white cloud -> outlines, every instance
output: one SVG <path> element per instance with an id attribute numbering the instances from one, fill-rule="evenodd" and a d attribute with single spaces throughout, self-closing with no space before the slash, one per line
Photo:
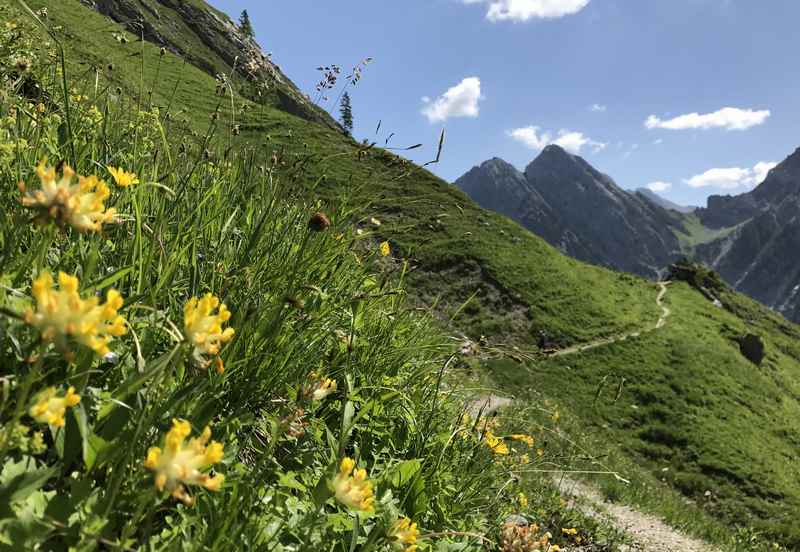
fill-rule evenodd
<path id="1" fill-rule="evenodd" d="M 769 171 L 777 165 L 777 163 L 771 162 L 761 162 L 756 164 L 753 168 L 741 168 L 737 167 L 727 168 L 713 168 L 701 174 L 696 175 L 685 181 L 689 186 L 694 188 L 709 187 L 716 187 L 724 189 L 733 189 L 741 187 L 753 187 L 758 185 L 763 182 Z"/>
<path id="2" fill-rule="evenodd" d="M 653 141 L 653 145 L 661 145 L 663 143 L 663 139 L 660 138 Z"/>
<path id="3" fill-rule="evenodd" d="M 596 104 L 591 105 L 589 109 L 593 112 L 606 112 L 607 110 L 607 106 L 600 104 L 594 103 Z"/>
<path id="4" fill-rule="evenodd" d="M 477 118 L 479 114 L 479 102 L 482 98 L 481 91 L 481 83 L 479 77 L 469 77 L 464 79 L 457 85 L 447 90 L 444 94 L 432 101 L 429 97 L 427 102 L 423 99 L 426 104 L 422 110 L 422 114 L 426 116 L 430 123 L 443 122 L 450 118 L 459 117 Z"/>
<path id="5" fill-rule="evenodd" d="M 507 134 L 514 139 L 533 150 L 542 150 L 548 145 L 553 144 L 557 145 L 574 154 L 579 154 L 581 150 L 584 146 L 588 146 L 596 153 L 606 148 L 607 144 L 593 140 L 579 132 L 562 129 L 555 135 L 546 131 L 540 131 L 540 128 L 536 126 L 529 126 L 510 130 Z"/>
<path id="6" fill-rule="evenodd" d="M 664 192 L 672 188 L 672 183 L 660 181 L 649 183 L 646 187 L 653 192 L 658 193 Z"/>
<path id="7" fill-rule="evenodd" d="M 775 162 L 760 162 L 755 165 L 753 169 L 753 185 L 758 185 L 762 183 L 766 178 L 769 172 L 779 164 Z"/>
<path id="8" fill-rule="evenodd" d="M 577 13 L 587 6 L 591 0 L 463 0 L 465 4 L 488 3 L 487 19 L 494 22 L 508 20 L 516 22 L 524 22 L 534 19 L 558 18 Z"/>
<path id="9" fill-rule="evenodd" d="M 705 114 L 693 113 L 681 115 L 665 121 L 654 115 L 650 115 L 645 122 L 645 127 L 649 129 L 659 128 L 673 130 L 702 129 L 722 128 L 728 130 L 745 130 L 764 123 L 771 114 L 769 110 L 757 110 L 726 107 L 715 112 Z"/>

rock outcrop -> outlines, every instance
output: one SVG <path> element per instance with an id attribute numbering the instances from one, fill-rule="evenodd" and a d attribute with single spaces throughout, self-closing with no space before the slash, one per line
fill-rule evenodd
<path id="1" fill-rule="evenodd" d="M 760 336 L 752 334 L 747 334 L 737 340 L 739 344 L 742 355 L 755 365 L 760 366 L 762 363 L 766 355 L 765 345 Z"/>

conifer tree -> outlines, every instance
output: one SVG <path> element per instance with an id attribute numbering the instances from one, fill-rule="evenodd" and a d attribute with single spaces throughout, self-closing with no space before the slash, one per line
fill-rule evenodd
<path id="1" fill-rule="evenodd" d="M 246 36 L 250 38 L 254 38 L 254 30 L 251 23 L 247 10 L 243 10 L 240 16 L 239 20 L 239 24 L 241 32 Z"/>
<path id="2" fill-rule="evenodd" d="M 340 111 L 341 123 L 348 134 L 352 134 L 353 126 L 353 118 L 351 100 L 349 95 L 346 91 L 341 98 Z"/>

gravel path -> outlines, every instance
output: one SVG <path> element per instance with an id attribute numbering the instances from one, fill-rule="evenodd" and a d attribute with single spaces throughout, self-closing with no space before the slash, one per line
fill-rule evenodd
<path id="1" fill-rule="evenodd" d="M 564 477 L 560 477 L 554 480 L 563 496 L 570 497 L 570 505 L 592 517 L 606 520 L 630 536 L 633 542 L 622 549 L 631 552 L 719 552 L 719 550 L 703 542 L 685 535 L 670 527 L 657 517 L 637 511 L 627 506 L 606 502 L 598 492 L 587 484 Z"/>

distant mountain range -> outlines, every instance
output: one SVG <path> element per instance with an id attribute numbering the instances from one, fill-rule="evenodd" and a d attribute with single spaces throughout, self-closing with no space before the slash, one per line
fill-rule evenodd
<path id="1" fill-rule="evenodd" d="M 608 176 L 598 171 L 582 158 L 551 144 L 522 172 L 500 158 L 494 158 L 474 167 L 454 183 L 482 206 L 510 217 L 567 254 L 581 260 L 653 278 L 659 277 L 670 263 L 684 256 L 698 260 L 718 271 L 734 288 L 751 296 L 795 321 L 800 321 L 800 203 L 800 149 L 771 171 L 764 182 L 751 192 L 737 196 L 711 196 L 705 208 L 679 206 L 645 188 L 630 192 L 622 189 Z"/>
<path id="2" fill-rule="evenodd" d="M 764 182 L 749 193 L 736 196 L 711 196 L 707 207 L 696 212 L 705 226 L 712 228 L 733 227 L 727 236 L 696 247 L 696 257 L 713 268 L 736 289 L 751 296 L 795 321 L 800 321 L 800 147 L 794 153 L 770 172 Z"/>
<path id="3" fill-rule="evenodd" d="M 557 145 L 550 145 L 522 172 L 500 158 L 492 159 L 472 169 L 454 183 L 482 206 L 499 212 L 515 220 L 567 254 L 581 260 L 654 278 L 658 277 L 663 269 L 682 254 L 676 231 L 681 229 L 681 217 L 642 195 L 623 190 L 608 176 L 599 172 L 581 157 L 572 155 Z"/>
<path id="4" fill-rule="evenodd" d="M 647 188 L 638 188 L 635 192 L 643 196 L 648 200 L 663 208 L 686 214 L 691 213 L 699 208 L 695 206 L 684 206 L 671 201 Z"/>

